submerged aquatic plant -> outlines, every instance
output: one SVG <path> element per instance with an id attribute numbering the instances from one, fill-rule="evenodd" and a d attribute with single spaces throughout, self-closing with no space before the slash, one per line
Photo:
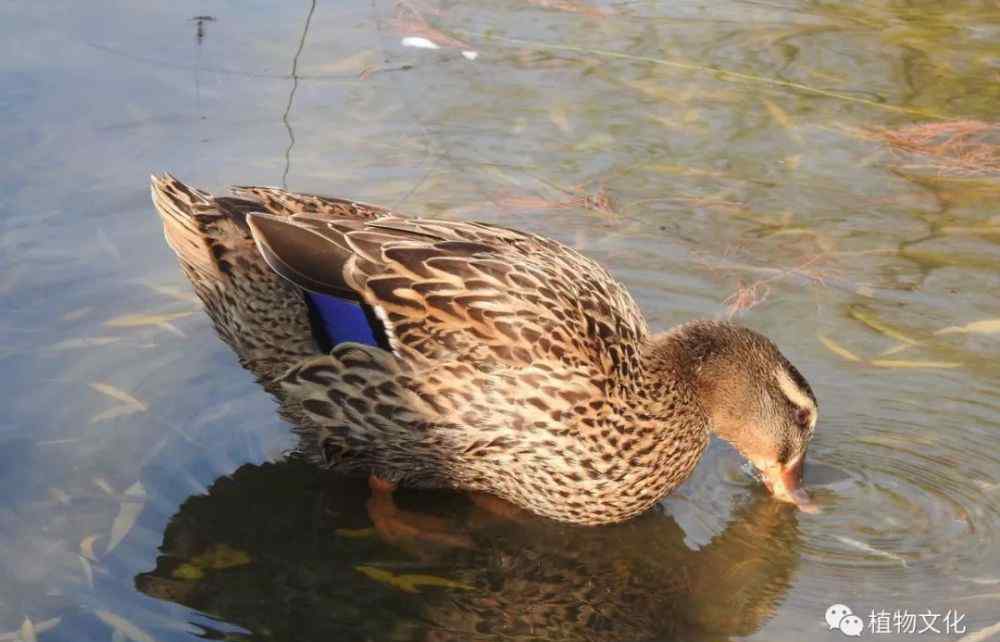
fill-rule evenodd
<path id="1" fill-rule="evenodd" d="M 591 17 L 608 17 L 616 13 L 613 9 L 606 7 L 593 6 L 585 3 L 574 0 L 528 0 L 529 4 L 545 9 L 579 14 Z"/>
<path id="2" fill-rule="evenodd" d="M 578 186 L 569 190 L 563 190 L 572 195 L 564 199 L 551 199 L 540 196 L 509 196 L 496 199 L 495 204 L 502 209 L 514 210 L 525 209 L 563 209 L 580 208 L 612 216 L 617 214 L 607 189 L 603 186 L 593 192 L 586 192 L 583 186 Z"/>
<path id="3" fill-rule="evenodd" d="M 696 263 L 716 275 L 725 277 L 737 272 L 748 272 L 761 275 L 761 278 L 748 282 L 742 279 L 738 279 L 736 290 L 722 301 L 726 308 L 725 317 L 729 319 L 766 301 L 771 293 L 771 285 L 786 280 L 798 281 L 808 285 L 826 286 L 832 280 L 840 279 L 837 268 L 828 261 L 839 253 L 822 252 L 806 256 L 796 264 L 786 266 L 758 265 L 754 262 L 746 263 L 731 261 L 729 252 L 723 257 L 714 257 L 696 252 L 692 255 Z"/>
<path id="4" fill-rule="evenodd" d="M 895 129 L 871 129 L 864 132 L 867 138 L 878 140 L 888 145 L 893 152 L 923 161 L 924 165 L 916 166 L 932 169 L 941 174 L 964 175 L 1000 175 L 1000 124 L 974 120 L 958 120 L 938 123 L 919 123 Z"/>
<path id="5" fill-rule="evenodd" d="M 727 318 L 731 319 L 740 312 L 752 308 L 766 300 L 770 293 L 770 288 L 765 281 L 757 281 L 747 284 L 741 280 L 736 291 L 724 300 L 723 303 L 727 308 Z"/>

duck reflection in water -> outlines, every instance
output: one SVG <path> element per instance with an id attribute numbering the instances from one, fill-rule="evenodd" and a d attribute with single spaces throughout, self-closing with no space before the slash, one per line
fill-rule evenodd
<path id="1" fill-rule="evenodd" d="M 155 570 L 136 577 L 136 586 L 146 594 L 188 606 L 244 628 L 269 639 L 474 640 L 718 640 L 755 633 L 774 612 L 788 590 L 799 557 L 796 509 L 758 494 L 736 509 L 724 529 L 697 551 L 685 545 L 683 531 L 671 516 L 657 510 L 620 525 L 588 529 L 537 518 L 503 520 L 459 495 L 443 491 L 403 492 L 399 503 L 421 513 L 437 512 L 468 524 L 474 546 L 463 548 L 423 545 L 407 554 L 374 535 L 364 509 L 369 494 L 365 482 L 318 470 L 298 460 L 258 466 L 248 465 L 215 483 L 208 494 L 189 498 L 169 523 Z"/>

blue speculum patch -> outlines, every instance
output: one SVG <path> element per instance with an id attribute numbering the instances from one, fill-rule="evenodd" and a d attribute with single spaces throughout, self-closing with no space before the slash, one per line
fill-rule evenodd
<path id="1" fill-rule="evenodd" d="M 340 343 L 349 341 L 379 347 L 386 347 L 381 326 L 370 308 L 356 302 L 329 295 L 306 291 L 305 295 L 314 315 L 314 324 L 323 336 L 318 338 L 323 339 L 324 349 L 328 349 Z"/>

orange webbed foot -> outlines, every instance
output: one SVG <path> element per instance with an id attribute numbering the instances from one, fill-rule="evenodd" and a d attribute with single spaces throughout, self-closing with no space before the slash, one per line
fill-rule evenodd
<path id="1" fill-rule="evenodd" d="M 397 485 L 373 475 L 368 478 L 372 494 L 367 503 L 368 514 L 378 534 L 384 541 L 394 544 L 403 544 L 415 542 L 424 542 L 447 547 L 470 549 L 474 547 L 473 541 L 467 534 L 455 531 L 445 519 L 398 509 L 392 496 Z"/>

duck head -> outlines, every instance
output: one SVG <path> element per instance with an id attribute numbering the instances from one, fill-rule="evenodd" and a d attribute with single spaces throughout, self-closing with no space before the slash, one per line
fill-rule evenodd
<path id="1" fill-rule="evenodd" d="M 727 323 L 700 321 L 681 326 L 676 332 L 695 392 L 702 405 L 712 432 L 734 446 L 759 472 L 763 482 L 776 499 L 796 504 L 803 511 L 816 512 L 815 507 L 801 486 L 806 451 L 818 418 L 816 399 L 807 381 L 768 338 L 749 329 Z"/>

